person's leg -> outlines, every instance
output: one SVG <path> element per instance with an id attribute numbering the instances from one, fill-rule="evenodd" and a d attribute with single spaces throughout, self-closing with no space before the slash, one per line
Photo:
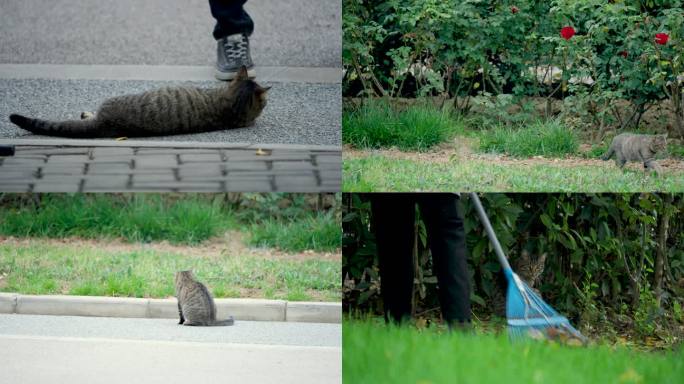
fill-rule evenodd
<path id="1" fill-rule="evenodd" d="M 249 37 L 252 33 L 254 29 L 254 23 L 243 7 L 247 0 L 209 0 L 212 15 L 217 21 L 213 33 L 214 38 L 217 39 L 217 61 L 215 75 L 218 80 L 230 80 L 235 77 L 239 69 L 243 66 L 247 67 L 248 71 L 248 76 L 255 77 L 254 66 L 251 56 L 249 44 Z"/>
<path id="2" fill-rule="evenodd" d="M 378 193 L 371 196 L 371 205 L 373 222 L 376 238 L 376 244 L 379 261 L 381 284 L 381 293 L 383 301 L 386 321 L 402 322 L 410 318 L 414 275 L 412 256 L 414 235 L 415 203 L 413 196 L 407 194 L 393 193 Z"/>
<path id="3" fill-rule="evenodd" d="M 245 11 L 243 7 L 247 0 L 209 0 L 211 12 L 212 16 L 217 20 L 213 33 L 214 38 L 218 40 L 224 37 L 235 34 L 244 34 L 248 36 L 252 34 L 254 28 L 254 24 L 251 18 Z"/>
<path id="4" fill-rule="evenodd" d="M 421 214 L 426 225 L 428 240 L 433 260 L 434 271 L 438 279 L 439 289 L 439 297 L 443 315 L 449 327 L 461 327 L 468 326 L 471 318 L 470 303 L 470 290 L 466 256 L 465 235 L 463 221 L 457 206 L 458 198 L 456 194 L 440 193 L 429 193 L 420 195 L 419 203 Z"/>

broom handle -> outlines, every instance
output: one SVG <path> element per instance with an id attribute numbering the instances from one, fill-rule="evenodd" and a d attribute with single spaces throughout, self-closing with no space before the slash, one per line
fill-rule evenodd
<path id="1" fill-rule="evenodd" d="M 480 220 L 484 226 L 487 233 L 489 239 L 493 246 L 499 261 L 504 269 L 510 271 L 511 267 L 508 261 L 505 256 L 500 244 L 488 218 L 487 214 L 486 214 L 479 198 L 476 193 L 470 193 L 471 200 L 473 201 L 477 212 L 479 216 Z"/>

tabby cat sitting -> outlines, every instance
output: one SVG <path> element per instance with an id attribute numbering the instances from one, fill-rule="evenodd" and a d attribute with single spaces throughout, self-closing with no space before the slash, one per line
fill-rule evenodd
<path id="1" fill-rule="evenodd" d="M 180 320 L 178 324 L 189 326 L 229 326 L 234 324 L 234 320 L 232 316 L 225 320 L 216 320 L 216 306 L 213 297 L 205 285 L 195 279 L 192 271 L 178 271 L 175 276 L 175 287 Z"/>
<path id="2" fill-rule="evenodd" d="M 539 284 L 544 271 L 547 254 L 543 253 L 534 259 L 527 250 L 523 250 L 518 258 L 512 259 L 511 264 L 512 268 L 521 279 L 536 293 L 541 297 L 540 291 L 536 288 Z M 506 317 L 506 300 L 507 282 L 502 271 L 497 277 L 495 286 L 491 296 L 493 313 L 502 317 Z"/>

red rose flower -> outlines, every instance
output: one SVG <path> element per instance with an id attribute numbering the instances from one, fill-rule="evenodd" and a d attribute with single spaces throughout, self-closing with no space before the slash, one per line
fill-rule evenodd
<path id="1" fill-rule="evenodd" d="M 568 40 L 573 36 L 575 35 L 575 31 L 573 27 L 569 26 L 566 26 L 562 28 L 560 32 L 561 36 L 565 39 Z"/>
<path id="2" fill-rule="evenodd" d="M 623 58 L 627 58 L 628 56 L 628 52 L 626 51 L 622 51 L 617 54 L 623 57 Z"/>
<path id="3" fill-rule="evenodd" d="M 513 14 L 516 14 L 519 10 L 519 8 L 515 6 L 511 6 L 510 9 Z"/>
<path id="4" fill-rule="evenodd" d="M 664 45 L 666 44 L 669 38 L 669 35 L 665 33 L 657 33 L 655 36 L 655 41 L 657 44 Z"/>

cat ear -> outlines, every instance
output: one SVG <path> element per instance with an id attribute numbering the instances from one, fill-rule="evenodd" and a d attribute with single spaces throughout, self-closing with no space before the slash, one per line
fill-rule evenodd
<path id="1" fill-rule="evenodd" d="M 272 88 L 270 87 L 272 86 L 265 87 L 257 86 L 257 88 L 255 88 L 255 92 L 257 95 L 261 95 L 265 93 Z"/>
<path id="2" fill-rule="evenodd" d="M 248 72 L 246 66 L 242 65 L 237 72 L 235 79 L 236 80 L 244 80 L 248 79 Z"/>

